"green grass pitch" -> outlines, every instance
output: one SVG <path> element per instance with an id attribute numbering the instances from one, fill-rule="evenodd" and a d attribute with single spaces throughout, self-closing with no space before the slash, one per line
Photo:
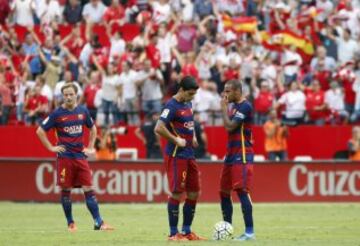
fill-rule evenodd
<path id="1" fill-rule="evenodd" d="M 254 245 L 342 245 L 360 246 L 360 203 L 294 203 L 254 204 L 254 217 L 257 240 L 250 242 L 236 242 L 230 241 L 216 242 L 211 240 L 204 242 L 166 242 L 168 231 L 166 209 L 166 204 L 100 204 L 100 210 L 105 221 L 114 226 L 116 230 L 112 232 L 92 231 L 93 223 L 84 203 L 74 203 L 73 212 L 79 231 L 75 233 L 69 233 L 66 229 L 66 224 L 60 204 L 32 203 L 20 203 L 0 202 L 0 245 L 37 245 L 143 245 L 199 245 L 235 245 L 239 244 Z M 201 236 L 211 237 L 213 224 L 221 220 L 219 204 L 198 204 L 197 212 L 192 229 Z M 234 223 L 235 235 L 241 234 L 243 230 L 243 224 L 239 204 L 234 204 Z"/>

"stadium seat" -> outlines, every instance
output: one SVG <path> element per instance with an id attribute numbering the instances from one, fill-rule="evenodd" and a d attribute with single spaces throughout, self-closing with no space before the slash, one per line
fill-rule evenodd
<path id="1" fill-rule="evenodd" d="M 136 160 L 138 157 L 138 150 L 135 148 L 117 148 L 115 154 L 116 161 L 117 160 L 124 158 L 128 158 L 134 160 Z"/>
<path id="2" fill-rule="evenodd" d="M 294 161 L 300 161 L 307 162 L 312 161 L 312 157 L 311 156 L 307 156 L 306 155 L 302 156 L 296 156 L 294 157 Z"/>

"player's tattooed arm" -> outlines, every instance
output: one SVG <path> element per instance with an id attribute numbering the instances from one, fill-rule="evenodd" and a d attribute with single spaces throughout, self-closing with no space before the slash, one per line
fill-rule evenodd
<path id="1" fill-rule="evenodd" d="M 158 120 L 154 130 L 155 133 L 165 138 L 169 141 L 180 147 L 185 147 L 186 143 L 186 140 L 178 136 L 173 135 L 166 127 L 165 123 L 163 121 L 159 120 Z"/>
<path id="2" fill-rule="evenodd" d="M 39 126 L 36 132 L 40 140 L 45 147 L 50 151 L 56 153 L 62 153 L 66 151 L 65 146 L 61 145 L 57 146 L 53 146 L 49 140 L 47 136 L 45 131 L 40 127 Z"/>
<path id="3" fill-rule="evenodd" d="M 226 98 L 224 96 L 221 100 L 221 110 L 224 126 L 227 131 L 232 131 L 238 127 L 239 125 L 239 123 L 234 121 L 231 121 L 228 115 L 228 103 Z"/>

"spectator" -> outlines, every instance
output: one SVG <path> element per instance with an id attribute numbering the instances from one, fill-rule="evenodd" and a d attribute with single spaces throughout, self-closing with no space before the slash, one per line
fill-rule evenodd
<path id="1" fill-rule="evenodd" d="M 129 62 L 124 62 L 122 65 L 122 72 L 120 75 L 119 79 L 121 87 L 121 96 L 124 103 L 124 108 L 126 115 L 127 123 L 132 124 L 138 124 L 139 118 L 138 114 L 139 112 L 139 108 L 137 94 L 137 80 L 138 82 L 137 74 L 138 73 L 133 70 L 132 69 L 132 64 Z"/>
<path id="2" fill-rule="evenodd" d="M 271 110 L 269 114 L 269 119 L 263 126 L 265 134 L 265 150 L 268 155 L 268 159 L 272 161 L 281 160 L 279 161 L 287 160 L 287 143 L 288 131 L 287 126 L 282 123 L 277 117 L 277 114 L 275 110 Z"/>
<path id="3" fill-rule="evenodd" d="M 338 46 L 338 53 L 339 65 L 343 65 L 350 61 L 354 58 L 354 55 L 358 52 L 360 48 L 358 43 L 354 40 L 351 37 L 351 30 L 346 28 L 347 29 L 342 29 L 342 35 L 339 37 L 335 37 L 334 35 L 330 35 L 330 37 L 334 39 L 336 42 Z"/>
<path id="4" fill-rule="evenodd" d="M 255 111 L 255 116 L 254 118 L 255 124 L 262 125 L 267 121 L 269 113 L 272 108 L 274 104 L 274 100 L 275 100 L 273 93 L 270 89 L 269 82 L 265 80 L 261 82 L 260 90 L 254 83 L 252 84 L 253 88 L 253 92 Z"/>
<path id="5" fill-rule="evenodd" d="M 82 20 L 82 7 L 80 4 L 79 0 L 69 0 L 65 6 L 63 13 L 64 21 L 69 24 L 74 25 L 78 23 Z"/>
<path id="6" fill-rule="evenodd" d="M 327 56 L 325 47 L 323 46 L 318 46 L 316 52 L 316 57 L 314 57 L 311 61 L 311 67 L 312 71 L 320 70 L 319 69 L 319 64 L 321 64 L 320 61 L 323 61 L 323 65 L 322 69 L 326 70 L 327 71 L 331 71 L 335 70 L 336 66 L 336 64 L 335 59 L 329 56 Z"/>
<path id="7" fill-rule="evenodd" d="M 160 146 L 160 140 L 159 135 L 155 134 L 154 129 L 157 121 L 159 117 L 159 110 L 158 112 L 152 111 L 154 112 L 147 112 L 145 122 L 135 129 L 135 136 L 142 141 L 142 142 L 146 148 L 146 158 L 149 159 L 160 159 L 162 158 L 162 154 Z"/>
<path id="8" fill-rule="evenodd" d="M 198 17 L 202 20 L 203 19 L 207 16 L 212 15 L 213 13 L 212 1 L 210 0 L 195 0 L 194 3 L 194 11 L 197 16 Z"/>
<path id="9" fill-rule="evenodd" d="M 62 16 L 60 10 L 60 6 L 58 0 L 37 0 L 37 3 L 36 14 L 40 21 L 42 25 L 48 25 L 53 21 L 60 22 Z"/>
<path id="10" fill-rule="evenodd" d="M 306 99 L 304 94 L 299 88 L 298 83 L 295 81 L 290 84 L 290 90 L 282 95 L 274 106 L 277 108 L 281 105 L 285 105 L 285 111 L 283 120 L 288 124 L 299 124 L 303 123 L 305 110 L 305 103 Z"/>
<path id="11" fill-rule="evenodd" d="M 293 81 L 297 80 L 297 76 L 300 70 L 300 66 L 301 66 L 303 61 L 302 60 L 301 56 L 296 52 L 296 48 L 295 46 L 291 46 L 288 48 L 286 48 L 282 55 L 281 59 L 284 72 L 285 80 L 285 85 L 289 85 Z"/>
<path id="12" fill-rule="evenodd" d="M 113 124 L 118 124 L 118 116 L 119 114 L 116 102 L 118 97 L 119 97 L 120 79 L 118 74 L 116 74 L 116 66 L 110 62 L 104 70 L 97 57 L 93 56 L 93 60 L 96 67 L 99 71 L 102 77 L 102 83 L 101 87 L 102 91 L 102 110 L 105 116 L 104 123 L 104 127 L 109 127 L 110 119 L 110 113 L 112 116 Z"/>
<path id="13" fill-rule="evenodd" d="M 358 126 L 354 126 L 352 130 L 352 137 L 348 142 L 348 148 L 350 160 L 355 161 L 360 161 L 360 129 Z"/>
<path id="14" fill-rule="evenodd" d="M 97 71 L 92 71 L 90 74 L 90 78 L 89 83 L 85 85 L 84 93 L 82 98 L 82 102 L 85 103 L 85 104 L 88 109 L 91 116 L 96 123 L 97 113 L 97 108 L 95 105 L 95 98 L 97 91 L 101 88 L 101 84 L 100 75 Z"/>
<path id="15" fill-rule="evenodd" d="M 151 60 L 145 60 L 144 65 L 144 70 L 139 73 L 138 77 L 142 79 L 137 81 L 137 85 L 138 85 L 141 91 L 142 99 L 142 109 L 145 114 L 149 114 L 151 112 L 160 112 L 162 107 L 161 101 L 163 97 L 162 88 L 164 82 L 162 74 L 159 69 L 155 69 L 151 67 Z"/>
<path id="16" fill-rule="evenodd" d="M 107 8 L 101 1 L 102 0 L 90 0 L 90 2 L 84 5 L 83 11 L 82 13 L 83 17 L 87 24 L 92 24 L 99 23 L 103 21 L 103 16 Z"/>
<path id="17" fill-rule="evenodd" d="M 99 135 L 96 139 L 95 144 L 95 148 L 96 152 L 95 157 L 96 155 L 96 160 L 115 160 L 116 158 L 115 154 L 117 147 L 117 141 L 116 136 L 109 127 L 103 127 Z"/>
<path id="18" fill-rule="evenodd" d="M 11 91 L 7 85 L 5 83 L 5 78 L 4 73 L 0 72 L 0 117 L 1 115 L 0 121 L 0 125 L 6 125 L 8 122 L 10 111 L 11 108 L 13 104 L 12 102 L 11 95 Z"/>
<path id="19" fill-rule="evenodd" d="M 33 15 L 35 11 L 36 6 L 34 0 L 14 0 L 11 5 L 11 9 L 12 9 L 16 24 L 26 27 L 32 27 L 34 24 Z"/>
<path id="20" fill-rule="evenodd" d="M 327 104 L 331 114 L 331 122 L 332 124 L 336 124 L 342 122 L 347 122 L 349 115 L 347 111 L 345 109 L 344 94 L 343 89 L 339 87 L 339 84 L 335 81 L 334 81 L 330 83 L 330 89 L 325 92 L 325 103 Z"/>
<path id="21" fill-rule="evenodd" d="M 151 1 L 150 3 L 152 7 L 153 11 L 153 21 L 157 24 L 163 23 L 167 23 L 170 21 L 171 13 L 171 8 L 169 2 L 168 4 L 168 0 L 159 0 L 157 1 Z"/>
<path id="22" fill-rule="evenodd" d="M 7 23 L 8 19 L 8 17 L 11 11 L 9 1 L 7 0 L 0 0 L 0 25 L 5 25 Z"/>
<path id="23" fill-rule="evenodd" d="M 26 97 L 24 107 L 25 117 L 25 121 L 27 125 L 38 125 L 45 117 L 46 113 L 48 113 L 49 109 L 49 105 L 48 101 L 46 97 L 41 95 L 41 87 L 38 85 L 34 86 L 36 87 L 30 89 Z"/>
<path id="24" fill-rule="evenodd" d="M 325 122 L 327 115 L 327 106 L 325 102 L 325 94 L 323 90 L 321 88 L 319 81 L 315 80 L 312 83 L 311 89 L 307 91 L 306 96 L 306 108 L 308 113 L 309 121 L 309 122 L 320 126 L 325 124 Z"/>

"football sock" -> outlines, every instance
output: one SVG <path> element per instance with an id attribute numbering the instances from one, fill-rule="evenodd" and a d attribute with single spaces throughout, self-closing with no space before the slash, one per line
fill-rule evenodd
<path id="1" fill-rule="evenodd" d="M 233 206 L 232 204 L 231 195 L 224 192 L 220 192 L 221 204 L 221 208 L 223 216 L 223 220 L 229 222 L 231 225 L 232 223 Z"/>
<path id="2" fill-rule="evenodd" d="M 178 227 L 177 229 L 179 214 L 179 201 L 170 197 L 169 197 L 168 201 L 168 205 L 167 207 L 168 211 L 168 215 L 170 230 L 170 236 L 172 236 L 178 233 Z"/>
<path id="3" fill-rule="evenodd" d="M 239 199 L 240 199 L 243 216 L 245 225 L 245 233 L 249 234 L 253 234 L 254 233 L 253 224 L 252 207 L 252 204 L 248 193 L 246 192 L 238 192 Z"/>
<path id="4" fill-rule="evenodd" d="M 70 198 L 71 192 L 70 190 L 62 190 L 61 193 L 61 201 L 62 205 L 68 225 L 74 222 L 72 214 L 72 203 Z"/>
<path id="5" fill-rule="evenodd" d="M 86 203 L 87 207 L 91 214 L 95 222 L 96 227 L 101 225 L 103 221 L 100 215 L 99 210 L 98 203 L 96 199 L 95 195 L 93 191 L 87 191 L 89 192 L 84 192 L 85 196 Z"/>
<path id="6" fill-rule="evenodd" d="M 197 201 L 196 200 L 186 199 L 183 208 L 183 224 L 182 231 L 184 234 L 188 234 L 191 233 L 191 229 L 190 229 L 195 213 L 196 205 Z"/>

